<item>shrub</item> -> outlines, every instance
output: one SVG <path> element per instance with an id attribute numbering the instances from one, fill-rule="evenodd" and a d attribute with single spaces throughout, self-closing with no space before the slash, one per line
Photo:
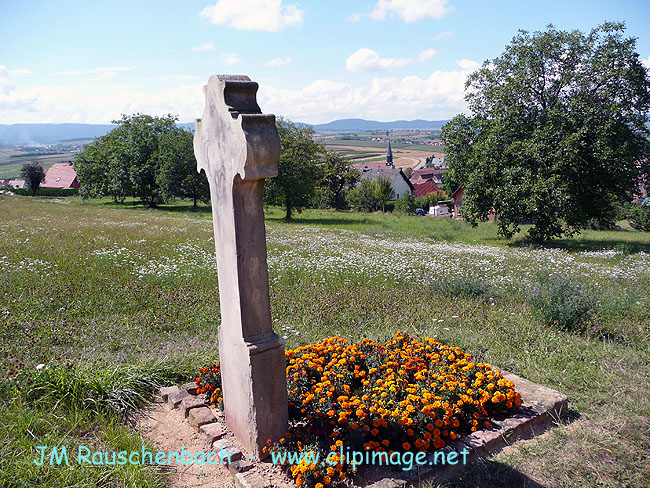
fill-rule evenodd
<path id="1" fill-rule="evenodd" d="M 396 212 L 407 214 L 411 214 L 415 213 L 415 209 L 417 208 L 418 204 L 414 196 L 408 193 L 394 203 L 394 208 Z"/>
<path id="2" fill-rule="evenodd" d="M 631 214 L 630 220 L 630 224 L 634 229 L 645 232 L 650 232 L 650 205 L 636 205 L 631 208 L 630 214 Z"/>
<path id="3" fill-rule="evenodd" d="M 378 208 L 379 202 L 374 193 L 374 188 L 371 180 L 363 180 L 359 186 L 349 191 L 348 196 L 348 203 L 353 210 L 364 212 L 373 212 Z"/>
<path id="4" fill-rule="evenodd" d="M 329 209 L 334 207 L 334 193 L 328 188 L 318 187 L 314 189 L 314 193 L 311 198 L 311 204 L 312 208 L 319 209 Z"/>
<path id="5" fill-rule="evenodd" d="M 521 404 L 521 396 L 513 390 L 515 385 L 485 363 L 472 363 L 472 357 L 457 348 L 447 346 L 427 337 L 421 342 L 400 331 L 384 345 L 366 338 L 353 344 L 340 337 L 332 337 L 313 344 L 286 351 L 290 430 L 279 443 L 268 448 L 277 455 L 287 451 L 317 454 L 322 461 L 326 459 L 334 464 L 327 467 L 303 460 L 288 469 L 298 486 L 349 485 L 343 480 L 354 472 L 349 460 L 339 458 L 340 450 L 378 453 L 428 451 L 440 449 L 461 436 L 488 426 L 491 415 L 503 413 Z M 197 386 L 216 404 L 220 404 L 218 365 L 200 370 L 202 376 L 196 379 Z"/>
<path id="6" fill-rule="evenodd" d="M 591 318 L 598 301 L 581 285 L 560 276 L 545 274 L 541 274 L 537 276 L 538 285 L 529 293 L 529 301 L 533 308 L 547 324 L 559 326 L 566 329 L 574 329 Z"/>

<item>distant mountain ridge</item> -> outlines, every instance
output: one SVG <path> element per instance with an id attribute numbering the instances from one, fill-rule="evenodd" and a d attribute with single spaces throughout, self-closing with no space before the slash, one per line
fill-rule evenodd
<path id="1" fill-rule="evenodd" d="M 342 119 L 323 124 L 306 124 L 311 126 L 317 131 L 358 131 L 381 130 L 438 130 L 450 120 L 443 120 L 431 121 L 419 119 L 409 121 L 405 120 L 400 120 L 389 122 L 382 122 L 363 119 L 354 118 L 350 119 Z"/>
<path id="2" fill-rule="evenodd" d="M 47 144 L 59 142 L 70 142 L 83 139 L 90 139 L 104 135 L 117 126 L 110 124 L 87 124 L 65 123 L 55 123 L 53 124 L 0 124 L 0 145 L 5 146 L 19 144 L 23 145 L 32 144 Z M 178 123 L 179 127 L 194 129 L 194 122 L 187 123 Z"/>
<path id="3" fill-rule="evenodd" d="M 104 135 L 117 126 L 110 124 L 96 124 L 57 123 L 53 124 L 0 124 L 0 145 L 31 144 L 49 144 L 64 141 L 69 141 L 94 138 Z M 304 124 L 312 127 L 317 131 L 360 131 L 383 130 L 439 130 L 449 120 L 429 121 L 420 119 L 408 121 L 404 120 L 389 122 L 383 122 L 361 119 L 341 119 L 324 124 Z M 178 126 L 192 130 L 194 129 L 194 122 L 178 123 Z"/>

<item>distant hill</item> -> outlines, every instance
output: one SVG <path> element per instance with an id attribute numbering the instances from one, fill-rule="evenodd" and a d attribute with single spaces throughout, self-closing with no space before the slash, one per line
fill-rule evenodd
<path id="1" fill-rule="evenodd" d="M 77 124 L 69 124 L 24 124 L 0 125 L 0 145 L 25 144 L 44 144 L 73 139 L 88 139 L 103 135 L 113 128 L 113 125 Z"/>
<path id="2" fill-rule="evenodd" d="M 323 124 L 310 125 L 317 131 L 360 131 L 383 130 L 397 130 L 401 129 L 408 130 L 438 130 L 450 120 L 430 121 L 419 119 L 409 121 L 401 120 L 390 122 L 383 122 L 361 119 L 342 119 Z"/>
<path id="3" fill-rule="evenodd" d="M 14 124 L 8 125 L 0 124 L 0 146 L 5 146 L 17 144 L 49 144 L 64 141 L 90 139 L 104 135 L 117 126 L 109 124 L 83 124 L 64 123 L 60 124 Z M 342 119 L 323 124 L 303 124 L 312 126 L 317 131 L 359 131 L 408 129 L 417 130 L 439 130 L 449 120 L 429 121 L 420 119 L 409 121 L 401 120 L 390 122 L 383 122 L 361 119 Z M 194 122 L 178 123 L 180 127 L 194 130 Z"/>
<path id="4" fill-rule="evenodd" d="M 76 140 L 90 139 L 104 135 L 117 126 L 109 124 L 82 124 L 63 123 L 59 124 L 12 124 L 10 125 L 0 124 L 0 146 L 4 146 L 18 144 L 47 144 L 64 141 L 70 142 Z M 180 123 L 178 126 L 194 130 L 194 122 Z"/>

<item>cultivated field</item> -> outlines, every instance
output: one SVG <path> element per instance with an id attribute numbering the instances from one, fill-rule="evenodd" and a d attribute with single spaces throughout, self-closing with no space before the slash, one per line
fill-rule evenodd
<path id="1" fill-rule="evenodd" d="M 492 223 L 474 229 L 462 222 L 417 217 L 309 211 L 297 216 L 296 223 L 284 224 L 280 208 L 267 212 L 268 257 L 273 325 L 291 348 L 337 334 L 350 339 L 384 339 L 403 329 L 418 338 L 429 336 L 471 352 L 475 357 L 569 395 L 570 419 L 539 438 L 518 443 L 449 484 L 450 488 L 534 486 L 555 487 L 650 486 L 650 234 L 630 231 L 588 233 L 542 249 L 499 238 Z M 0 197 L 0 377 L 0 438 L 0 486 L 166 486 L 165 475 L 152 468 L 132 465 L 76 468 L 33 464 L 37 445 L 91 445 L 104 450 L 140 449 L 142 440 L 119 416 L 139 405 L 157 384 L 191 378 L 194 370 L 217 359 L 216 330 L 220 320 L 211 218 L 207 206 L 195 214 L 183 203 L 156 210 L 92 201 Z M 556 305 L 565 318 L 585 308 L 580 321 L 548 320 Z M 558 292 L 547 302 L 536 300 L 548 289 Z"/>
<path id="2" fill-rule="evenodd" d="M 340 153 L 355 163 L 362 162 L 377 162 L 384 161 L 389 137 L 391 140 L 391 144 L 394 156 L 394 163 L 397 168 L 405 169 L 417 167 L 420 163 L 424 164 L 425 159 L 433 154 L 437 157 L 443 157 L 443 147 L 425 144 L 434 140 L 439 140 L 439 132 L 433 131 L 391 131 L 387 137 L 385 131 L 367 131 L 355 133 L 333 133 L 319 134 L 319 140 L 324 143 L 327 149 Z M 383 137 L 384 141 L 373 141 L 372 138 Z"/>
<path id="3" fill-rule="evenodd" d="M 0 152 L 0 178 L 19 178 L 22 165 L 26 162 L 33 161 L 37 161 L 41 163 L 46 170 L 55 163 L 71 161 L 74 159 L 74 154 L 70 153 L 43 155 L 37 154 L 20 153 L 16 154 L 11 151 Z"/>

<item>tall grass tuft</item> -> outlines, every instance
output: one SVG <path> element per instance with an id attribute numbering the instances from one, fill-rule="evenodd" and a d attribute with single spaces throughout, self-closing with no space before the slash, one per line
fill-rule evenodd
<path id="1" fill-rule="evenodd" d="M 586 324 L 594 315 L 599 301 L 581 284 L 573 282 L 562 276 L 539 273 L 536 278 L 538 283 L 530 292 L 528 298 L 530 304 L 543 321 L 549 325 L 555 325 L 568 330 L 575 330 Z"/>
<path id="2" fill-rule="evenodd" d="M 480 278 L 470 277 L 462 277 L 452 276 L 450 277 L 443 277 L 437 280 L 430 285 L 430 292 L 441 294 L 453 298 L 481 298 L 483 299 L 496 296 L 497 292 L 490 282 Z"/>
<path id="3" fill-rule="evenodd" d="M 101 416 L 123 416 L 147 403 L 158 388 L 184 380 L 171 367 L 159 366 L 128 366 L 115 368 L 111 370 L 89 370 L 74 366 L 51 366 L 31 374 L 29 386 L 25 387 L 25 398 L 37 405 L 56 409 L 61 408 L 73 413 L 82 411 Z"/>

